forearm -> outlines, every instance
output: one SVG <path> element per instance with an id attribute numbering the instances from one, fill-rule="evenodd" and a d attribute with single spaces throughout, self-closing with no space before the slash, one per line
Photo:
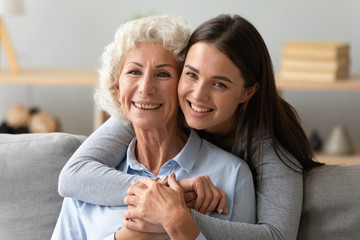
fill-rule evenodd
<path id="1" fill-rule="evenodd" d="M 198 227 L 203 235 L 209 240 L 225 239 L 232 240 L 244 239 L 251 240 L 255 240 L 262 239 L 266 240 L 271 239 L 277 239 L 271 232 L 270 226 L 254 224 L 250 224 L 238 222 L 231 222 L 208 216 L 192 210 L 192 215 Z"/>
<path id="2" fill-rule="evenodd" d="M 74 198 L 96 204 L 113 206 L 123 204 L 123 199 L 126 195 L 126 191 L 133 181 L 139 180 L 138 176 L 129 175 L 118 171 L 114 169 L 125 157 L 128 144 L 133 137 L 133 133 L 131 129 L 124 125 L 119 120 L 111 118 L 95 131 L 78 149 L 64 167 L 61 172 L 59 178 L 59 192 L 61 196 Z"/>
<path id="3" fill-rule="evenodd" d="M 174 213 L 172 218 L 168 219 L 164 225 L 164 227 L 166 231 L 172 240 L 187 240 L 196 239 L 200 233 L 200 231 L 197 227 L 197 226 L 191 214 L 189 209 L 185 208 L 181 208 L 174 212 Z"/>
<path id="4" fill-rule="evenodd" d="M 95 164 L 89 163 L 86 167 L 80 171 L 75 171 L 71 177 L 63 175 L 66 180 L 65 182 L 60 176 L 59 181 L 63 181 L 63 187 L 59 191 L 61 195 L 85 201 L 93 204 L 111 206 L 115 206 L 124 205 L 123 200 L 126 195 L 126 189 L 130 186 L 132 181 L 136 181 L 142 178 L 141 177 L 124 173 L 117 170 Z"/>
<path id="5" fill-rule="evenodd" d="M 263 180 L 262 184 L 257 192 L 257 224 L 244 223 L 240 222 L 231 222 L 218 219 L 202 214 L 192 210 L 192 214 L 195 221 L 202 234 L 209 240 L 214 239 L 245 239 L 254 240 L 258 239 L 269 240 L 285 240 L 296 239 L 301 214 L 302 200 L 302 175 L 291 170 L 286 169 L 281 175 L 269 173 L 264 169 L 263 177 L 268 179 Z"/>

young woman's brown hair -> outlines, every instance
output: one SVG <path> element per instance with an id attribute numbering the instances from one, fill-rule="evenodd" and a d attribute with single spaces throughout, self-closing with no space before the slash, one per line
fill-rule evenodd
<path id="1" fill-rule="evenodd" d="M 250 166 L 254 169 L 253 159 L 251 159 L 254 147 L 260 149 L 264 139 L 269 137 L 273 148 L 278 157 L 282 160 L 286 158 L 285 164 L 296 171 L 302 172 L 302 169 L 307 170 L 322 164 L 313 161 L 314 153 L 302 128 L 298 115 L 293 107 L 280 97 L 276 88 L 275 79 L 271 59 L 264 41 L 259 33 L 253 25 L 245 19 L 237 15 L 233 16 L 227 15 L 220 15 L 216 17 L 205 22 L 196 29 L 191 36 L 185 52 L 186 52 L 195 44 L 199 42 L 208 42 L 215 46 L 222 52 L 230 58 L 240 70 L 245 80 L 244 88 L 252 87 L 255 83 L 259 83 L 259 88 L 252 98 L 247 102 L 238 107 L 238 111 L 239 115 L 235 141 L 233 152 L 238 155 L 242 155 L 238 151 L 239 143 L 245 140 L 247 152 L 245 157 Z M 301 164 L 301 166 L 294 162 L 289 163 L 290 159 L 287 158 L 284 150 L 293 155 Z M 256 144 L 259 146 L 254 146 L 254 136 L 258 139 Z M 261 154 L 258 154 L 257 161 L 261 161 Z M 259 167 L 262 162 L 258 162 Z"/>

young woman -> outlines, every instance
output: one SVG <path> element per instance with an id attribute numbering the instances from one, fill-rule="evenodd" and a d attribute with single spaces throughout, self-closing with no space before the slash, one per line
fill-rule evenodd
<path id="1" fill-rule="evenodd" d="M 301 212 L 303 193 L 303 174 L 308 170 L 321 164 L 313 161 L 313 153 L 302 128 L 295 110 L 277 94 L 271 60 L 265 44 L 261 36 L 253 25 L 240 16 L 221 15 L 207 21 L 197 28 L 191 36 L 186 49 L 187 56 L 178 89 L 180 105 L 188 125 L 198 130 L 200 136 L 246 160 L 251 168 L 256 180 L 257 202 L 257 224 L 251 224 L 218 220 L 192 210 L 193 216 L 201 232 L 208 239 L 296 239 Z M 107 174 L 108 167 L 103 164 L 114 167 L 121 161 L 126 148 L 127 138 L 132 132 L 120 124 L 114 124 L 117 120 L 113 118 L 108 121 L 113 124 L 106 123 L 94 133 L 72 158 L 61 173 L 59 191 L 63 195 L 114 205 L 121 204 L 125 191 L 130 185 L 131 177 L 122 173 Z M 103 173 L 100 180 L 83 174 L 89 167 Z M 95 146 L 97 148 L 109 148 L 108 154 L 100 156 L 94 155 L 90 149 Z M 119 182 L 119 187 L 106 186 L 105 181 Z M 118 136 L 122 136 L 123 149 L 118 148 Z M 247 101 L 238 102 L 240 96 L 248 96 Z M 129 213 L 128 217 L 138 217 L 135 210 Z M 130 223 L 127 227 L 137 229 Z M 104 137 L 95 139 L 99 134 Z M 131 189 L 138 189 L 136 185 Z"/>

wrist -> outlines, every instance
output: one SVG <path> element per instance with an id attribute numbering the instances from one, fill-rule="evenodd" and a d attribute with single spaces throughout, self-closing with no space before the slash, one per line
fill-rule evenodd
<path id="1" fill-rule="evenodd" d="M 166 222 L 165 221 L 163 226 L 166 231 L 172 240 L 173 239 L 196 239 L 200 232 L 191 214 L 191 210 L 185 207 L 180 207 L 172 213 L 172 217 L 170 217 Z"/>

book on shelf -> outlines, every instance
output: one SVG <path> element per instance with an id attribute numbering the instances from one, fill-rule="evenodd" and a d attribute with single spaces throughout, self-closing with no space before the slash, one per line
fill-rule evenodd
<path id="1" fill-rule="evenodd" d="M 281 64 L 281 69 L 285 71 L 296 71 L 315 72 L 319 72 L 332 73 L 348 71 L 350 66 L 350 62 L 348 59 L 344 59 L 336 61 L 323 61 L 309 60 L 290 58 L 291 59 L 285 58 L 283 58 Z"/>
<path id="2" fill-rule="evenodd" d="M 303 59 L 324 61 L 337 60 L 349 60 L 349 44 L 344 42 L 328 42 L 306 41 L 294 41 L 290 42 L 283 43 L 282 55 L 284 58 L 293 59 Z"/>
<path id="3" fill-rule="evenodd" d="M 295 41 L 289 42 L 283 44 L 281 70 L 281 75 L 283 79 L 288 81 L 323 82 L 331 82 L 343 79 L 348 78 L 349 74 L 350 61 L 349 52 L 349 44 L 344 42 L 331 42 L 309 41 Z"/>
<path id="4" fill-rule="evenodd" d="M 348 71 L 330 73 L 332 72 L 314 72 L 298 71 L 294 71 L 283 70 L 280 74 L 282 80 L 287 81 L 309 82 L 334 82 L 339 80 L 348 78 L 349 76 Z"/>

